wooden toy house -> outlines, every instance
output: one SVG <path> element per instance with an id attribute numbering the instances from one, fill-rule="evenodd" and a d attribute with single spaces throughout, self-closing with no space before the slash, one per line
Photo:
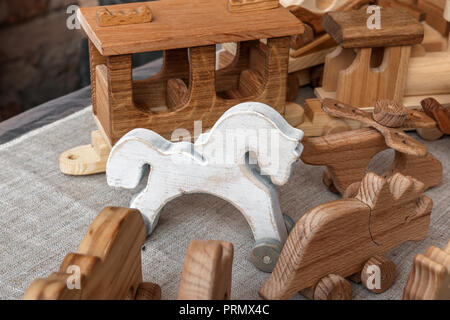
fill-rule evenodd
<path id="1" fill-rule="evenodd" d="M 176 129 L 182 129 L 194 138 L 194 121 L 201 120 L 202 130 L 208 130 L 228 108 L 245 101 L 254 101 L 268 104 L 284 115 L 285 110 L 290 36 L 303 33 L 304 25 L 284 7 L 279 6 L 277 1 L 268 2 L 259 0 L 240 3 L 233 0 L 167 0 L 154 2 L 134 3 L 102 7 L 81 8 L 78 14 L 78 18 L 89 39 L 93 110 L 94 118 L 100 130 L 92 134 L 92 144 L 74 148 L 61 154 L 59 160 L 60 170 L 65 174 L 82 175 L 104 172 L 106 160 L 110 149 L 123 135 L 135 128 L 145 128 L 150 129 L 169 139 Z M 133 54 L 163 50 L 163 64 L 159 73 L 149 79 L 133 80 L 132 64 Z M 216 45 L 227 42 L 239 42 L 236 56 L 224 68 L 216 68 Z M 267 39 L 264 43 L 259 39 Z M 179 138 L 176 134 L 173 139 Z"/>
<path id="2" fill-rule="evenodd" d="M 203 129 L 208 128 L 229 108 L 243 101 L 256 101 L 265 103 L 284 113 L 290 35 L 303 33 L 303 24 L 283 7 L 268 9 L 231 12 L 227 0 L 167 0 L 161 1 L 111 6 L 107 9 L 110 15 L 125 16 L 132 10 L 139 11 L 142 7 L 151 9 L 151 22 L 139 22 L 125 25 L 99 26 L 99 8 L 82 8 L 79 13 L 79 19 L 90 40 L 90 50 L 93 108 L 94 115 L 107 143 L 112 145 L 126 133 L 136 127 L 152 129 L 168 139 L 175 129 L 181 128 L 193 131 L 194 120 L 202 120 Z M 164 61 L 161 71 L 150 79 L 135 81 L 132 76 L 132 55 L 135 53 L 164 50 Z M 216 44 L 239 41 L 239 55 L 226 67 L 216 71 Z M 259 39 L 267 39 L 267 44 L 260 43 Z"/>

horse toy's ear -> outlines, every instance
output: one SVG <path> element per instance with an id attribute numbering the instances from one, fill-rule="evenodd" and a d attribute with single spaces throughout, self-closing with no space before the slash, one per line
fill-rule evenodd
<path id="1" fill-rule="evenodd" d="M 129 189 L 133 189 L 137 187 L 142 179 L 147 168 L 147 152 L 155 149 L 166 150 L 170 148 L 172 144 L 159 135 L 152 131 L 145 129 L 134 129 L 125 135 L 115 144 L 110 153 L 107 163 L 106 170 L 107 182 L 109 186 Z"/>

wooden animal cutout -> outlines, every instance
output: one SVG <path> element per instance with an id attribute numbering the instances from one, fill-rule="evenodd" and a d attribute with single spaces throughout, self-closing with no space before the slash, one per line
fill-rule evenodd
<path id="1" fill-rule="evenodd" d="M 141 248 L 145 241 L 145 229 L 143 220 L 141 215 L 137 210 L 133 209 L 106 207 L 99 214 L 91 224 L 76 253 L 69 253 L 65 258 L 58 272 L 52 273 L 48 278 L 35 280 L 26 291 L 24 299 L 39 300 L 112 300 L 121 299 L 154 300 L 161 299 L 161 288 L 155 284 L 142 282 L 141 259 Z"/>
<path id="2" fill-rule="evenodd" d="M 152 14 L 151 9 L 147 6 L 139 6 L 141 7 L 125 10 L 111 11 L 107 8 L 103 7 L 97 11 L 97 22 L 100 27 L 105 27 L 123 25 L 138 24 L 143 23 L 147 23 L 152 21 Z"/>
<path id="3" fill-rule="evenodd" d="M 424 255 L 420 254 L 416 255 L 410 275 L 404 290 L 403 300 L 450 300 L 450 241 L 444 250 L 431 246 Z"/>
<path id="4" fill-rule="evenodd" d="M 277 0 L 229 0 L 228 3 L 228 9 L 232 12 L 239 12 L 256 11 L 261 10 L 274 9 L 279 7 L 279 1 Z"/>
<path id="5" fill-rule="evenodd" d="M 232 243 L 211 240 L 205 241 L 195 240 L 190 243 L 185 260 L 178 294 L 178 300 L 230 300 L 232 273 L 232 266 L 234 250 Z"/>
<path id="6" fill-rule="evenodd" d="M 151 233 L 157 225 L 161 210 L 171 200 L 187 193 L 208 193 L 226 200 L 232 204 L 244 215 L 252 230 L 256 242 L 252 251 L 251 260 L 260 269 L 266 271 L 272 270 L 287 236 L 286 228 L 278 201 L 275 185 L 282 185 L 287 182 L 293 165 L 300 157 L 303 147 L 301 143 L 303 132 L 290 126 L 282 116 L 272 108 L 262 103 L 250 102 L 237 105 L 223 114 L 210 131 L 199 136 L 194 144 L 187 142 L 171 143 L 152 131 L 144 129 L 135 129 L 120 139 L 112 149 L 108 160 L 106 172 L 109 186 L 131 189 L 137 187 L 143 176 L 145 165 L 151 165 L 147 186 L 132 199 L 130 207 L 139 209 L 143 215 L 147 228 L 147 234 Z"/>
<path id="7" fill-rule="evenodd" d="M 354 121 L 360 121 L 365 125 L 373 127 L 360 129 L 332 134 L 323 137 L 307 138 L 303 140 L 304 150 L 301 158 L 303 162 L 313 165 L 325 165 L 324 182 L 329 189 L 333 192 L 354 196 L 372 158 L 382 151 L 391 148 L 395 150 L 395 158 L 389 169 L 382 176 L 387 178 L 397 173 L 412 177 L 424 183 L 427 189 L 440 184 L 443 170 L 441 162 L 428 153 L 424 145 L 405 134 L 401 130 L 384 126 L 372 119 L 372 115 L 368 113 L 332 99 L 325 99 L 322 106 L 324 111 L 330 116 L 341 117 Z M 376 106 L 377 113 L 375 117 L 384 121 L 400 124 L 404 128 L 431 127 L 436 125 L 433 120 L 419 111 L 408 110 L 404 121 L 402 112 L 393 116 L 392 110 L 385 110 L 392 102 L 380 101 Z"/>
<path id="8" fill-rule="evenodd" d="M 427 115 L 435 120 L 440 131 L 445 134 L 450 135 L 450 107 L 443 107 L 436 99 L 432 98 L 426 98 L 421 103 L 423 109 Z"/>
<path id="9" fill-rule="evenodd" d="M 363 180 L 356 197 L 324 203 L 307 212 L 296 224 L 289 236 L 274 270 L 270 277 L 260 290 L 260 296 L 266 299 L 287 299 L 300 290 L 315 291 L 318 285 L 328 288 L 325 297 L 348 297 L 348 286 L 343 285 L 345 278 L 359 273 L 364 285 L 375 292 L 385 291 L 393 281 L 395 270 L 387 259 L 380 256 L 406 241 L 419 241 L 424 239 L 429 228 L 432 200 L 423 194 L 425 187 L 424 183 L 397 173 L 388 180 L 369 172 Z M 326 278 L 333 274 L 334 282 Z M 387 283 L 384 279 L 390 279 Z"/>

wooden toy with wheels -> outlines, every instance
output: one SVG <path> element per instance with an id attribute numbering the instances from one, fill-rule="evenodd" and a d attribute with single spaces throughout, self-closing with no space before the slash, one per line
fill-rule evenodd
<path id="1" fill-rule="evenodd" d="M 35 280 L 26 291 L 24 299 L 32 300 L 160 300 L 162 291 L 158 285 L 151 283 L 144 283 L 142 279 L 141 258 L 141 248 L 145 241 L 145 228 L 141 214 L 137 210 L 124 208 L 106 207 L 98 215 L 90 226 L 78 249 L 77 253 L 71 253 L 66 256 L 60 267 L 59 271 L 51 274 L 48 278 Z"/>
<path id="2" fill-rule="evenodd" d="M 296 224 L 289 236 L 274 270 L 270 277 L 260 290 L 260 296 L 266 299 L 286 299 L 299 291 L 314 299 L 350 299 L 352 289 L 345 278 L 355 275 L 354 279 L 360 279 L 363 285 L 375 293 L 383 292 L 391 286 L 395 278 L 395 264 L 382 256 L 405 241 L 420 241 L 424 239 L 428 231 L 433 203 L 431 199 L 424 195 L 425 185 L 418 180 L 398 174 L 386 179 L 369 172 L 362 181 L 356 197 L 338 200 L 322 204 L 307 212 Z"/>

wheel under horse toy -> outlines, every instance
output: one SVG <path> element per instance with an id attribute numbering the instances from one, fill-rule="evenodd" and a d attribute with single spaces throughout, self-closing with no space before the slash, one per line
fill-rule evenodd
<path id="1" fill-rule="evenodd" d="M 275 265 L 287 236 L 287 228 L 293 225 L 292 220 L 282 214 L 275 185 L 283 185 L 288 181 L 293 165 L 299 158 L 303 150 L 302 140 L 303 132 L 290 126 L 282 116 L 272 108 L 262 103 L 251 102 L 240 104 L 231 108 L 221 116 L 210 131 L 199 136 L 195 143 L 185 142 L 171 143 L 153 131 L 145 129 L 135 129 L 124 136 L 113 147 L 108 160 L 106 172 L 109 186 L 131 189 L 136 188 L 145 174 L 147 165 L 151 166 L 147 186 L 133 198 L 129 207 L 139 209 L 144 217 L 148 236 L 157 225 L 161 210 L 170 201 L 187 193 L 208 193 L 228 201 L 242 213 L 250 226 L 256 240 L 250 256 L 252 263 L 262 271 L 271 272 Z"/>

